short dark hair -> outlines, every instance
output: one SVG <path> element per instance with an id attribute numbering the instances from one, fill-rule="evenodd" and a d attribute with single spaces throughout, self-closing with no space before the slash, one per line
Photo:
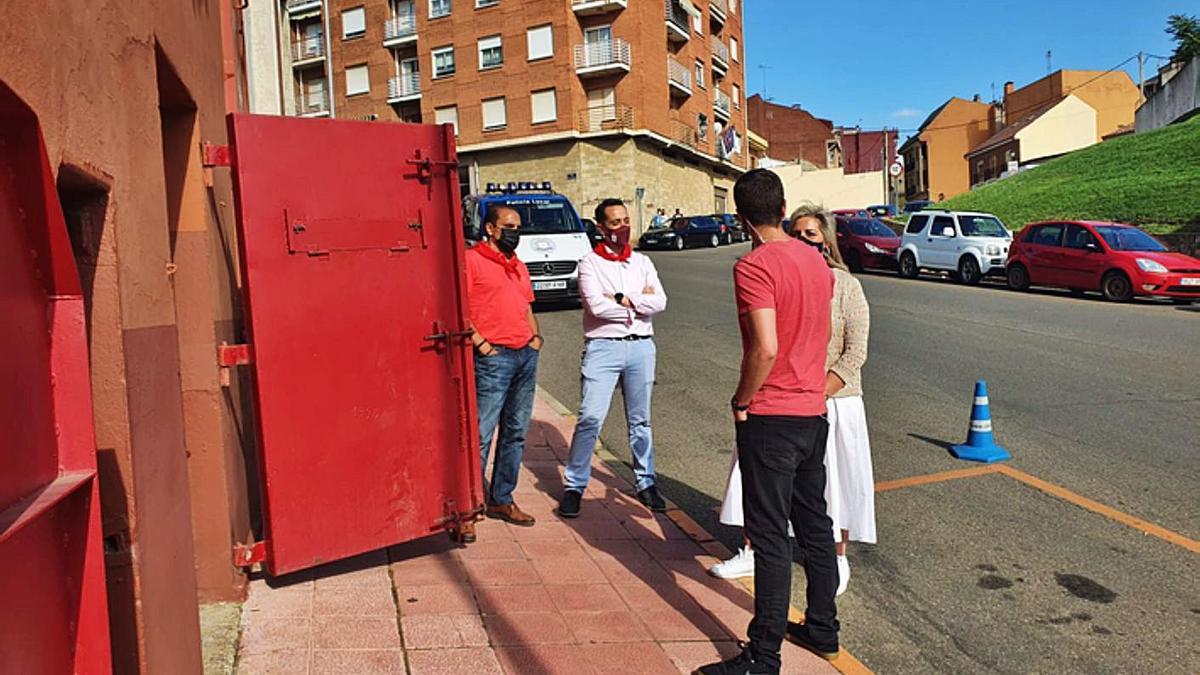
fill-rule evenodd
<path id="1" fill-rule="evenodd" d="M 606 213 L 607 209 L 614 206 L 624 206 L 624 202 L 620 199 L 616 198 L 607 198 L 600 202 L 596 207 L 594 213 L 594 218 L 597 223 L 602 223 L 607 222 Z"/>
<path id="2" fill-rule="evenodd" d="M 517 214 L 517 211 L 512 207 L 500 204 L 502 205 L 492 205 L 488 206 L 485 213 L 484 222 L 485 228 L 487 224 L 496 225 L 502 211 L 511 211 Z M 484 232 L 486 233 L 486 228 Z"/>
<path id="3" fill-rule="evenodd" d="M 748 172 L 738 179 L 734 187 L 734 197 L 737 213 L 754 225 L 778 226 L 783 218 L 784 198 L 784 189 L 781 181 L 775 173 L 765 169 L 755 169 Z"/>

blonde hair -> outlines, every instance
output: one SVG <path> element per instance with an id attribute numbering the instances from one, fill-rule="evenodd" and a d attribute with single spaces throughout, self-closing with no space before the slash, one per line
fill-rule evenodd
<path id="1" fill-rule="evenodd" d="M 810 217 L 817 220 L 825 242 L 824 254 L 827 264 L 831 267 L 848 271 L 848 267 L 843 260 L 837 242 L 836 227 L 834 217 L 821 206 L 808 202 L 804 202 L 792 212 L 789 219 L 791 223 L 791 236 L 802 240 L 798 221 L 803 218 Z"/>

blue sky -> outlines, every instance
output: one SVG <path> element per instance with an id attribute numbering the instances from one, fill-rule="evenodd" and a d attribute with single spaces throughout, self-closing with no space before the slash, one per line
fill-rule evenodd
<path id="1" fill-rule="evenodd" d="M 799 104 L 815 115 L 845 126 L 860 124 L 865 128 L 898 127 L 904 139 L 933 109 L 951 96 L 991 98 L 993 82 L 999 97 L 1005 81 L 1012 80 L 1019 87 L 1046 75 L 1046 50 L 1052 51 L 1052 69 L 1107 70 L 1140 51 L 1169 57 L 1174 45 L 1164 29 L 1170 13 L 1200 14 L 1200 5 L 1158 0 L 994 0 L 842 0 L 833 3 L 808 0 L 745 0 L 746 88 L 751 93 L 762 93 L 765 73 L 767 94 L 778 104 Z M 1162 62 L 1150 58 L 1145 72 L 1150 76 Z M 1136 60 L 1124 66 L 1136 81 Z"/>

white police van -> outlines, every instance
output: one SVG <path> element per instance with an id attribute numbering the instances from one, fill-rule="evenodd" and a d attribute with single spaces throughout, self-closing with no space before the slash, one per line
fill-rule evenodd
<path id="1" fill-rule="evenodd" d="M 489 182 L 484 194 L 467 196 L 463 202 L 464 231 L 469 242 L 479 242 L 483 237 L 483 223 L 488 207 L 502 206 L 514 209 L 521 217 L 521 236 L 516 255 L 529 269 L 536 301 L 578 300 L 578 262 L 593 248 L 584 226 L 574 207 L 566 197 L 554 192 L 550 183 L 511 182 L 504 186 Z"/>

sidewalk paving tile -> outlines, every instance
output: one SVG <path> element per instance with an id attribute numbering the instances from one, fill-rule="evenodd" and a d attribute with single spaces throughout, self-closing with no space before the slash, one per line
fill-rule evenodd
<path id="1" fill-rule="evenodd" d="M 399 649 L 381 650 L 318 650 L 313 651 L 311 667 L 309 671 L 312 675 L 343 675 L 350 673 L 365 675 L 406 673 L 403 651 Z"/>
<path id="2" fill-rule="evenodd" d="M 538 521 L 534 527 L 521 527 L 489 518 L 477 522 L 477 541 L 464 547 L 442 533 L 271 581 L 253 580 L 243 609 L 238 661 L 238 675 L 313 673 L 437 675 L 575 675 L 616 672 L 633 675 L 691 673 L 697 666 L 735 655 L 753 612 L 753 597 L 739 584 L 710 577 L 705 570 L 724 549 L 683 513 L 654 514 L 636 500 L 631 486 L 596 455 L 580 518 L 564 519 L 556 513 L 572 424 L 539 397 L 515 499 Z M 783 645 L 784 673 L 830 673 L 830 665 L 790 644 Z"/>
<path id="3" fill-rule="evenodd" d="M 409 675 L 503 675 L 496 653 L 489 647 L 415 651 L 409 653 Z"/>

